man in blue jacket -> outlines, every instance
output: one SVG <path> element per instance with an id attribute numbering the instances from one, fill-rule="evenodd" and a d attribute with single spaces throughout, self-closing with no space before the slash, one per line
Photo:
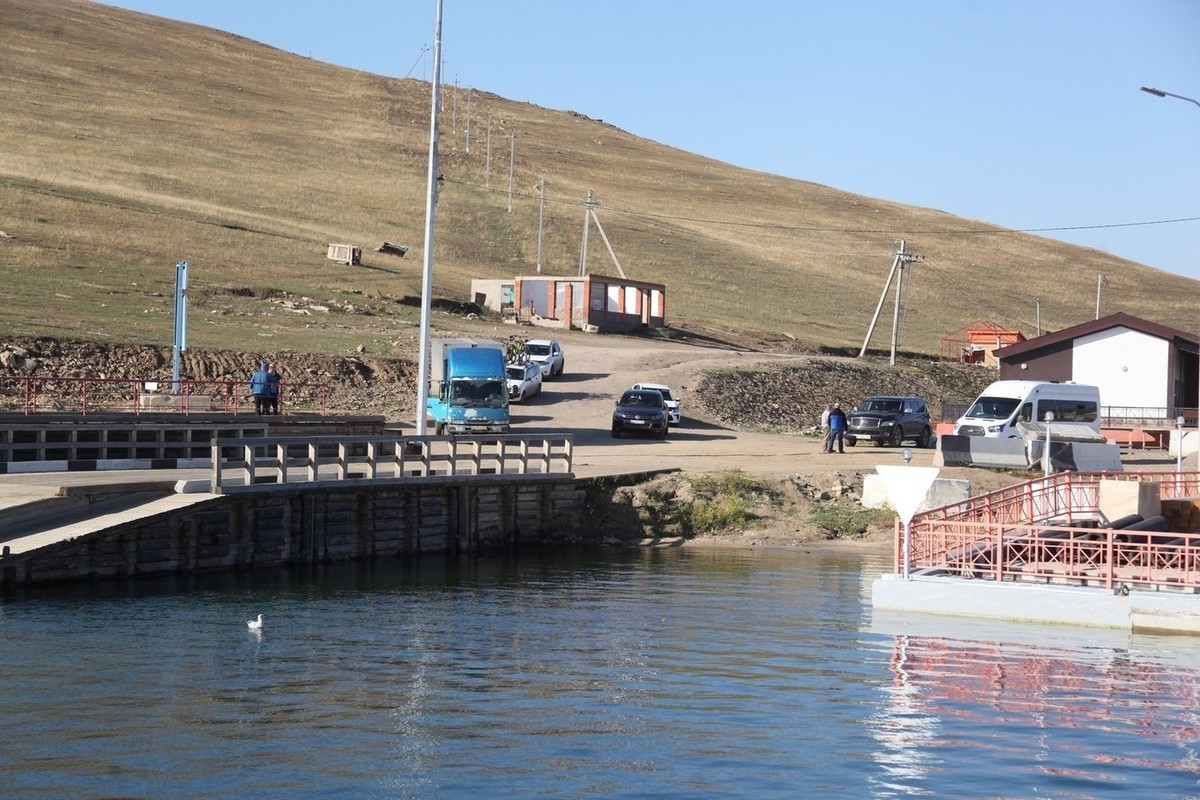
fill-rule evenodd
<path id="1" fill-rule="evenodd" d="M 847 418 L 845 413 L 840 409 L 840 403 L 835 402 L 830 412 L 829 422 L 830 434 L 830 442 L 828 452 L 833 452 L 833 445 L 837 444 L 837 452 L 844 454 L 844 437 L 847 426 Z"/>

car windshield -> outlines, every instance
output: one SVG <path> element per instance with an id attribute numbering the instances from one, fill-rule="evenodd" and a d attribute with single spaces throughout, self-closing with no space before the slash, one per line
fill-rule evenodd
<path id="1" fill-rule="evenodd" d="M 620 404 L 624 406 L 633 406 L 662 407 L 662 401 L 661 396 L 657 392 L 641 391 L 635 392 L 628 392 L 623 395 L 621 399 Z"/>
<path id="2" fill-rule="evenodd" d="M 527 343 L 525 347 L 526 353 L 531 356 L 545 356 L 550 355 L 551 349 L 549 345 L 543 344 Z"/>
<path id="3" fill-rule="evenodd" d="M 1009 419 L 1020 403 L 1020 399 L 1002 397 L 980 396 L 965 414 L 966 418 L 987 419 Z"/>
<path id="4" fill-rule="evenodd" d="M 858 410 L 865 412 L 876 412 L 899 413 L 902 411 L 903 400 L 897 399 L 880 399 L 874 398 L 864 401 Z"/>
<path id="5" fill-rule="evenodd" d="M 526 370 L 524 366 L 509 366 L 507 369 L 507 377 L 510 379 L 520 381 L 524 380 L 526 375 Z"/>

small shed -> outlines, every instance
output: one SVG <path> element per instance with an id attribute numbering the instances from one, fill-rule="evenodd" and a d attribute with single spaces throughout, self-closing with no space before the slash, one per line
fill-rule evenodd
<path id="1" fill-rule="evenodd" d="M 357 265 L 361 263 L 362 248 L 351 244 L 333 243 L 328 243 L 326 259 L 331 260 L 347 265 Z"/>
<path id="2" fill-rule="evenodd" d="M 996 350 L 1025 341 L 1025 337 L 1019 330 L 1009 329 L 992 322 L 978 320 L 942 338 L 941 343 L 941 360 L 983 365 L 994 368 L 999 368 L 999 362 L 994 354 Z"/>

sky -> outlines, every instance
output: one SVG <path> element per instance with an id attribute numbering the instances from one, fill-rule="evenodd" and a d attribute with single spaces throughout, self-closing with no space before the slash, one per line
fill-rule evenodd
<path id="1" fill-rule="evenodd" d="M 471 87 L 515 100 L 601 119 L 634 135 L 731 164 L 1088 246 L 1172 273 L 1200 279 L 1200 2 L 1193 0 L 567 0 L 443 0 L 441 46 L 446 92 Z M 393 77 L 431 80 L 437 0 L 105 0 L 106 4 L 212 27 L 322 61 Z M 1157 97 L 1139 90 L 1144 85 L 1187 98 Z"/>

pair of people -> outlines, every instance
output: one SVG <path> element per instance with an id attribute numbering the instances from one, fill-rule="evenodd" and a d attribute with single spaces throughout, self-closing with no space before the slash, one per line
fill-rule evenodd
<path id="1" fill-rule="evenodd" d="M 252 374 L 250 381 L 250 390 L 254 400 L 255 410 L 258 415 L 274 415 L 279 413 L 279 398 L 281 378 L 274 365 L 263 361 L 257 371 Z"/>
<path id="2" fill-rule="evenodd" d="M 840 403 L 835 402 L 831 405 L 827 405 L 822 414 L 821 423 L 823 438 L 823 453 L 832 453 L 836 443 L 838 453 L 844 453 L 844 437 L 848 424 L 846 414 L 840 407 Z"/>

